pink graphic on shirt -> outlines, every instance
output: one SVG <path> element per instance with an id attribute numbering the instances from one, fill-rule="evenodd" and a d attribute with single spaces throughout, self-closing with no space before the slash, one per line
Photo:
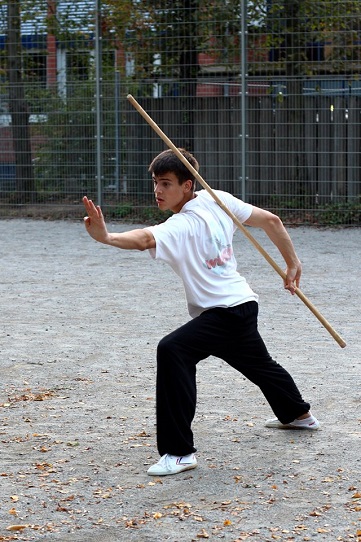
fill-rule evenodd
<path id="1" fill-rule="evenodd" d="M 211 269 L 216 267 L 217 266 L 222 266 L 226 264 L 232 257 L 233 253 L 232 246 L 227 246 L 229 247 L 224 248 L 216 258 L 206 260 L 206 265 L 208 269 Z"/>

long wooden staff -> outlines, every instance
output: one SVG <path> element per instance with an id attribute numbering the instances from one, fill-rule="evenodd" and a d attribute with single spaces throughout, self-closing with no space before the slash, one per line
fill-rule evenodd
<path id="1" fill-rule="evenodd" d="M 253 236 L 249 232 L 239 220 L 224 204 L 217 195 L 196 170 L 188 161 L 179 150 L 140 105 L 130 93 L 127 97 L 128 100 L 166 144 L 171 149 L 194 176 L 202 186 L 212 197 L 228 216 L 232 219 L 235 224 L 263 256 L 284 281 L 286 277 L 286 274 L 263 248 Z M 343 349 L 346 345 L 346 343 L 335 330 L 303 293 L 300 289 L 296 287 L 295 293 L 311 311 L 336 341 Z"/>

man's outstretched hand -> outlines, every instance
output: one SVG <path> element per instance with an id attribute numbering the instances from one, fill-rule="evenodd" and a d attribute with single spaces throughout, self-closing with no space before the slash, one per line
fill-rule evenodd
<path id="1" fill-rule="evenodd" d="M 104 219 L 100 206 L 96 206 L 93 201 L 84 196 L 83 201 L 87 214 L 84 218 L 85 227 L 90 236 L 97 241 L 107 244 L 109 236 Z"/>

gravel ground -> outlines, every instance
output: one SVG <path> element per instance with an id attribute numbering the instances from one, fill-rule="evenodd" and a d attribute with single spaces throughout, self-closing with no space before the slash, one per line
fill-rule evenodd
<path id="1" fill-rule="evenodd" d="M 158 339 L 188 319 L 182 286 L 170 268 L 153 261 L 146 253 L 123 252 L 96 243 L 86 234 L 81 220 L 75 222 L 15 220 L 0 220 L 1 258 L 1 315 L 3 332 L 1 338 L 0 540 L 83 542 L 163 541 L 188 542 L 205 539 L 228 541 L 361 541 L 361 530 L 360 287 L 361 229 L 328 230 L 296 228 L 290 231 L 304 266 L 302 290 L 347 342 L 343 350 L 300 300 L 284 291 L 279 277 L 240 232 L 234 244 L 240 271 L 260 295 L 260 330 L 273 357 L 290 371 L 322 425 L 318 432 L 280 431 L 264 428 L 264 420 L 273 415 L 258 389 L 217 358 L 209 358 L 198 366 L 198 406 L 194 426 L 199 467 L 195 470 L 165 478 L 149 478 L 145 470 L 157 460 L 154 419 L 155 351 Z M 282 266 L 279 255 L 262 232 L 251 232 Z M 124 231 L 131 226 L 111 224 L 111 230 Z"/>

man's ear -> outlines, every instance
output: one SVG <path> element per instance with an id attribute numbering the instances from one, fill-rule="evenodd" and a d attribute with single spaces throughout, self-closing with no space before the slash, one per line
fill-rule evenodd
<path id="1" fill-rule="evenodd" d="M 186 192 L 188 192 L 192 190 L 192 186 L 193 184 L 191 180 L 189 179 L 187 180 L 183 183 L 185 193 Z"/>

